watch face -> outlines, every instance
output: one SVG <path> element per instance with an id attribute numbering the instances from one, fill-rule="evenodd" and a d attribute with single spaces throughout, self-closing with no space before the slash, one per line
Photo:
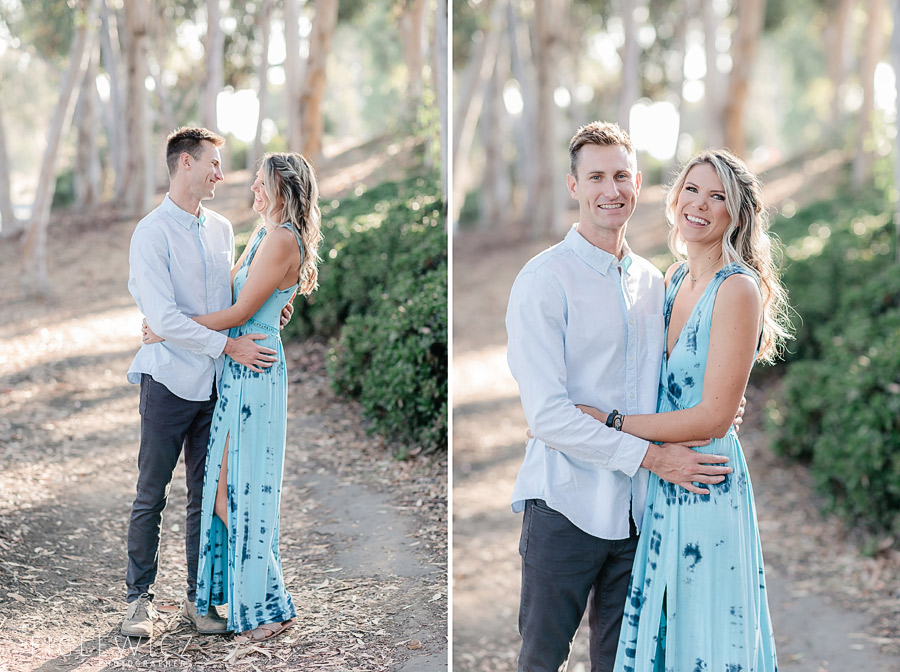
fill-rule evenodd
<path id="1" fill-rule="evenodd" d="M 613 426 L 617 431 L 621 431 L 624 418 L 624 416 L 620 414 L 616 414 Z"/>

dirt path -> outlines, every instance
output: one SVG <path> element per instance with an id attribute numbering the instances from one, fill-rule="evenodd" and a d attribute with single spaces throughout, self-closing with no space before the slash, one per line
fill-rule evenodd
<path id="1" fill-rule="evenodd" d="M 127 248 L 134 221 L 117 222 L 105 213 L 52 226 L 50 251 L 55 297 L 46 303 L 31 302 L 21 284 L 18 246 L 6 243 L 0 251 L 0 280 L 5 294 L 0 309 L 0 580 L 0 670 L 215 669 L 354 670 L 431 672 L 447 668 L 447 460 L 394 461 L 384 439 L 366 434 L 359 407 L 332 395 L 324 373 L 325 345 L 313 342 L 286 345 L 290 378 L 288 436 L 281 519 L 281 550 L 287 582 L 298 610 L 298 625 L 282 637 L 258 647 L 234 645 L 225 638 L 199 636 L 179 619 L 185 576 L 183 531 L 186 500 L 183 465 L 177 469 L 163 523 L 163 539 L 155 602 L 163 615 L 153 640 L 141 644 L 117 634 L 124 609 L 125 537 L 134 490 L 139 429 L 137 386 L 129 385 L 123 376 L 137 347 L 140 316 L 127 291 Z M 401 143 L 338 157 L 321 171 L 322 197 L 335 195 L 379 171 L 378 151 L 387 159 L 403 152 Z M 237 229 L 250 227 L 248 175 L 234 173 L 220 189 L 213 206 L 231 217 Z"/>
<path id="2" fill-rule="evenodd" d="M 557 240 L 523 244 L 497 233 L 491 235 L 459 234 L 454 241 L 453 634 L 454 669 L 460 672 L 515 670 L 519 644 L 516 624 L 521 565 L 517 550 L 522 517 L 511 514 L 508 503 L 524 451 L 525 424 L 515 383 L 506 367 L 504 313 L 510 287 L 520 268 L 531 256 Z M 896 672 L 900 667 L 900 553 L 889 549 L 865 558 L 835 519 L 821 517 L 807 470 L 773 456 L 761 428 L 761 415 L 768 397 L 767 391 L 755 387 L 748 392 L 750 403 L 741 438 L 752 473 L 766 565 L 770 600 L 781 669 L 799 672 L 847 671 Z M 665 231 L 661 216 L 662 191 L 650 189 L 641 194 L 642 204 L 628 228 L 633 249 L 651 256 L 663 250 Z M 768 190 L 775 203 L 812 196 L 789 169 L 770 176 Z M 582 672 L 590 668 L 584 625 L 576 638 L 569 671 Z M 836 157 L 820 157 L 799 170 L 801 174 L 816 175 L 834 168 Z"/>

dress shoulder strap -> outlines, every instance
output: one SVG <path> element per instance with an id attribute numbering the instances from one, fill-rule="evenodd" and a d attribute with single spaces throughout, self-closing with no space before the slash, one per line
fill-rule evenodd
<path id="1" fill-rule="evenodd" d="M 296 228 L 289 223 L 284 223 L 277 228 L 286 228 L 291 230 L 295 237 L 297 241 L 300 250 L 301 256 L 301 266 L 304 260 L 304 252 L 305 252 L 303 243 L 298 231 L 297 232 Z"/>

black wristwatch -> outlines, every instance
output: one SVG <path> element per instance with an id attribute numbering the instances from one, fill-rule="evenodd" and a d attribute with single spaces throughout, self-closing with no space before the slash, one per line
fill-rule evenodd
<path id="1" fill-rule="evenodd" d="M 625 416 L 614 409 L 608 416 L 605 424 L 609 427 L 614 429 L 617 431 L 622 431 L 622 427 Z"/>

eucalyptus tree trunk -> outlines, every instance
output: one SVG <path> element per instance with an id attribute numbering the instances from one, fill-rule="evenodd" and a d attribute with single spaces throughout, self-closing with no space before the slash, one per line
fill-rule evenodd
<path id="1" fill-rule="evenodd" d="M 850 51 L 848 38 L 851 34 L 849 22 L 850 12 L 855 4 L 855 0 L 829 0 L 826 9 L 826 22 L 823 32 L 824 47 L 826 70 L 832 85 L 832 98 L 830 116 L 830 122 L 833 128 L 838 128 L 844 116 L 843 105 L 843 100 L 849 66 Z"/>
<path id="2" fill-rule="evenodd" d="M 2 97 L 0 97 L 0 238 L 6 238 L 19 233 L 23 230 L 23 223 L 15 215 L 11 194 L 11 173 L 8 158 L 8 152 L 2 110 Z"/>
<path id="3" fill-rule="evenodd" d="M 511 74 L 518 83 L 522 102 L 522 110 L 513 123 L 516 151 L 516 157 L 513 174 L 516 182 L 526 187 L 535 181 L 534 174 L 537 168 L 534 158 L 535 151 L 532 133 L 536 117 L 535 72 L 528 26 L 520 14 L 514 2 L 510 2 L 507 9 L 507 26 Z M 536 207 L 535 200 L 537 194 L 526 188 L 525 211 L 530 212 Z M 521 204 L 518 209 L 514 200 L 513 211 L 516 215 L 520 215 Z"/>
<path id="4" fill-rule="evenodd" d="M 326 65 L 331 49 L 338 16 L 338 0 L 317 0 L 315 17 L 310 38 L 309 56 L 306 63 L 305 82 L 300 98 L 302 154 L 315 163 L 321 157 L 324 129 L 323 101 L 326 81 Z"/>
<path id="5" fill-rule="evenodd" d="M 683 127 L 682 122 L 684 110 L 684 66 L 686 54 L 686 42 L 688 18 L 694 14 L 694 0 L 680 0 L 681 11 L 675 23 L 672 44 L 672 50 L 678 56 L 674 60 L 670 81 L 672 90 L 675 94 L 675 105 L 678 116 L 678 130 L 676 137 L 680 136 Z M 663 177 L 663 181 L 667 182 L 678 173 L 680 164 L 676 145 L 676 153 L 668 163 L 665 169 L 666 173 Z"/>
<path id="6" fill-rule="evenodd" d="M 890 44 L 890 58 L 892 67 L 895 73 L 900 73 L 900 0 L 890 0 L 890 7 L 893 19 L 894 28 L 891 33 Z M 900 134 L 895 134 L 893 160 L 895 189 L 900 189 Z M 900 266 L 900 199 L 895 203 L 894 222 L 896 231 L 895 236 L 895 255 L 896 263 Z M 900 109 L 900 94 L 894 105 Z"/>
<path id="7" fill-rule="evenodd" d="M 864 186 L 871 176 L 875 150 L 872 134 L 874 109 L 874 78 L 876 65 L 884 53 L 886 33 L 885 29 L 886 11 L 886 0 L 871 0 L 867 5 L 868 18 L 863 38 L 862 55 L 859 74 L 863 92 L 862 106 L 858 113 L 859 125 L 852 174 L 852 184 L 858 188 Z"/>
<path id="8" fill-rule="evenodd" d="M 76 10 L 81 16 L 76 25 L 69 53 L 69 66 L 63 77 L 57 102 L 47 135 L 47 144 L 43 157 L 31 217 L 27 227 L 24 248 L 25 270 L 23 278 L 31 291 L 43 296 L 50 295 L 47 264 L 47 230 L 56 175 L 57 160 L 62 139 L 68 130 L 73 115 L 74 99 L 73 93 L 77 84 L 83 81 L 91 50 L 91 45 L 97 31 L 96 23 L 99 11 L 99 0 L 89 0 L 88 4 Z"/>
<path id="9" fill-rule="evenodd" d="M 406 114 L 409 119 L 414 119 L 422 97 L 423 89 L 423 79 L 422 75 L 424 50 L 423 39 L 424 33 L 426 0 L 404 0 L 404 10 L 400 18 L 400 25 L 404 46 L 404 58 L 408 78 L 407 89 Z"/>
<path id="10" fill-rule="evenodd" d="M 622 14 L 623 18 L 625 42 L 621 49 L 622 71 L 617 113 L 617 123 L 627 131 L 630 126 L 630 110 L 640 95 L 640 46 L 637 39 L 637 27 L 634 15 L 637 8 L 637 3 L 626 0 Z"/>
<path id="11" fill-rule="evenodd" d="M 130 0 L 125 6 L 125 30 L 126 100 L 125 115 L 128 121 L 125 138 L 126 159 L 125 168 L 126 177 L 124 195 L 121 201 L 123 213 L 132 216 L 141 216 L 149 210 L 154 192 L 152 161 L 153 153 L 151 145 L 152 137 L 150 122 L 150 99 L 144 83 L 150 72 L 147 64 L 149 47 L 150 0 Z"/>
<path id="12" fill-rule="evenodd" d="M 100 40 L 102 65 L 109 79 L 109 98 L 103 110 L 109 149 L 109 154 L 114 180 L 113 191 L 117 200 L 124 198 L 125 186 L 125 159 L 127 148 L 124 143 L 125 133 L 125 119 L 121 91 L 121 58 L 117 16 L 115 12 L 110 10 L 107 0 L 101 2 L 101 21 Z"/>
<path id="13" fill-rule="evenodd" d="M 507 140 L 505 129 L 503 105 L 503 85 L 508 77 L 508 59 L 498 59 L 492 74 L 486 84 L 483 109 L 479 123 L 485 157 L 481 191 L 479 228 L 486 230 L 504 223 L 509 214 L 510 190 L 510 181 L 504 151 Z M 505 43 L 505 31 L 501 31 L 501 35 Z"/>
<path id="14" fill-rule="evenodd" d="M 205 41 L 206 59 L 206 74 L 201 119 L 205 127 L 214 132 L 218 132 L 216 103 L 218 94 L 224 88 L 224 33 L 221 28 L 221 15 L 220 0 L 208 0 L 207 5 L 207 33 Z"/>
<path id="15" fill-rule="evenodd" d="M 529 188 L 533 195 L 533 207 L 526 212 L 530 219 L 532 238 L 541 238 L 555 232 L 557 221 L 560 216 L 556 185 L 556 180 L 563 178 L 557 171 L 561 149 L 557 144 L 556 106 L 554 100 L 554 91 L 557 85 L 556 72 L 556 56 L 558 36 L 555 29 L 555 20 L 564 9 L 560 0 L 538 0 L 534 6 L 532 30 L 536 71 L 534 141 L 535 145 L 534 170 Z"/>
<path id="16" fill-rule="evenodd" d="M 751 74 L 764 24 L 766 0 L 743 0 L 737 4 L 738 29 L 732 39 L 732 68 L 729 79 L 728 92 L 724 108 L 724 118 L 725 144 L 731 151 L 740 156 L 745 155 L 747 150 L 747 139 L 744 121 Z"/>
<path id="17" fill-rule="evenodd" d="M 442 190 L 444 203 L 448 203 L 449 187 L 449 129 L 448 73 L 448 43 L 449 17 L 447 0 L 436 0 L 436 4 L 434 17 L 435 45 L 434 53 L 435 61 L 435 82 L 440 119 L 441 166 L 442 180 Z"/>
<path id="18" fill-rule="evenodd" d="M 299 0 L 283 0 L 283 11 L 286 54 L 284 67 L 285 73 L 285 103 L 287 110 L 287 125 L 286 134 L 289 149 L 298 151 L 301 145 L 301 120 L 300 99 L 301 69 L 299 31 L 299 25 L 300 7 Z"/>
<path id="19" fill-rule="evenodd" d="M 481 41 L 472 52 L 471 59 L 467 67 L 454 115 L 453 154 L 453 221 L 457 222 L 465 195 L 473 180 L 470 169 L 469 157 L 482 107 L 485 88 L 497 61 L 506 5 L 510 0 L 485 0 L 490 2 L 488 21 L 483 30 Z"/>
<path id="20" fill-rule="evenodd" d="M 715 0 L 700 0 L 700 7 L 704 30 L 704 46 L 706 62 L 706 73 L 704 79 L 704 99 L 706 142 L 707 147 L 721 147 L 724 143 L 723 120 L 724 94 L 724 79 L 718 67 L 718 50 L 716 44 L 716 34 L 720 21 L 715 10 Z"/>
<path id="21" fill-rule="evenodd" d="M 263 0 L 260 11 L 255 20 L 256 24 L 257 39 L 260 45 L 261 52 L 257 72 L 258 85 L 257 94 L 259 109 L 256 131 L 251 151 L 248 152 L 246 165 L 247 169 L 252 171 L 256 163 L 263 154 L 262 129 L 268 109 L 268 97 L 269 91 L 268 82 L 269 62 L 268 57 L 271 29 L 271 22 L 274 6 L 273 0 Z"/>
<path id="22" fill-rule="evenodd" d="M 100 123 L 98 114 L 99 100 L 96 83 L 99 49 L 96 43 L 92 46 L 88 65 L 81 85 L 75 110 L 75 125 L 77 130 L 75 164 L 73 172 L 76 205 L 82 208 L 90 208 L 95 206 L 101 198 L 101 166 L 97 140 Z"/>

